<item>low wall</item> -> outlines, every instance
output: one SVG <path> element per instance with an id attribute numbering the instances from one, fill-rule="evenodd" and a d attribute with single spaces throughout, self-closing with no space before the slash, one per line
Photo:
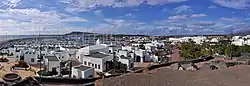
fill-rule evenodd
<path id="1" fill-rule="evenodd" d="M 104 77 L 97 77 L 91 78 L 79 79 L 71 78 L 57 77 L 44 77 L 34 76 L 34 77 L 37 81 L 41 81 L 43 83 L 55 83 L 70 84 L 85 84 L 92 83 L 99 79 L 101 79 Z M 103 78 L 108 78 L 118 76 L 122 74 L 116 74 L 118 75 L 112 75 L 106 76 Z"/>
<path id="2" fill-rule="evenodd" d="M 38 81 L 40 81 L 41 79 L 42 83 L 55 83 L 70 84 L 86 84 L 95 82 L 95 81 L 103 78 L 107 78 L 114 77 L 122 75 L 123 74 L 117 74 L 115 75 L 111 75 L 103 77 L 96 77 L 92 78 L 78 79 L 71 78 L 57 77 L 46 77 L 34 76 L 34 78 Z M 192 62 L 196 63 L 206 61 L 214 58 L 206 57 L 208 58 L 203 59 L 205 58 L 201 59 L 196 59 L 190 60 L 178 61 L 168 62 L 156 65 L 151 65 L 153 66 L 146 67 L 147 70 L 151 70 L 162 67 L 169 66 L 175 63 L 187 64 Z M 139 69 L 133 72 L 134 73 L 142 73 L 145 68 L 142 68 L 143 69 Z"/>
<path id="3" fill-rule="evenodd" d="M 193 62 L 193 63 L 197 63 L 207 61 L 213 59 L 214 59 L 214 57 L 208 56 L 208 57 L 200 59 L 193 59 L 189 60 L 177 61 L 168 62 L 160 64 L 150 66 L 145 69 L 150 70 L 151 70 L 162 67 L 169 66 L 176 63 L 187 64 L 189 64 Z M 134 73 L 142 73 L 144 69 L 144 68 L 140 69 L 139 69 L 133 72 Z"/>

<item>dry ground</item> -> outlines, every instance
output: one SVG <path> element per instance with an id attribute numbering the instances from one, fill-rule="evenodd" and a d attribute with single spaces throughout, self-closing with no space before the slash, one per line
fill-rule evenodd
<path id="1" fill-rule="evenodd" d="M 240 65 L 238 66 L 234 66 L 234 67 L 217 70 L 212 70 L 192 71 L 182 71 L 174 70 L 167 68 L 161 68 L 153 71 L 149 71 L 152 73 L 146 73 L 134 74 L 134 73 L 106 79 L 100 80 L 99 85 L 104 86 L 250 86 L 250 66 L 244 65 Z"/>
<path id="2" fill-rule="evenodd" d="M 18 74 L 23 78 L 31 76 L 34 76 L 36 74 L 34 72 L 22 70 L 16 70 L 12 71 L 10 70 L 11 66 L 12 66 L 17 63 L 14 59 L 15 58 L 8 58 L 9 62 L 0 62 L 1 65 L 4 66 L 0 71 L 0 76 L 1 78 L 4 74 L 9 73 L 13 73 L 13 72 Z M 31 68 L 37 71 L 40 69 L 33 67 L 32 67 Z"/>

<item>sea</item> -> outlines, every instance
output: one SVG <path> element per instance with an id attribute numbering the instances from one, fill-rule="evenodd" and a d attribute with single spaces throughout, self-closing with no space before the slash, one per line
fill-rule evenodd
<path id="1" fill-rule="evenodd" d="M 0 42 L 2 42 L 15 39 L 28 38 L 32 38 L 37 36 L 33 35 L 0 35 Z"/>

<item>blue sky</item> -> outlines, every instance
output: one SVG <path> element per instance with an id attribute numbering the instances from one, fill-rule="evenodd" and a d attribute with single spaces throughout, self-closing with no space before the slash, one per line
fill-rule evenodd
<path id="1" fill-rule="evenodd" d="M 0 0 L 0 34 L 6 34 L 16 35 L 29 34 L 29 35 L 41 33 L 42 34 L 51 34 L 68 33 L 72 31 L 76 31 L 106 33 L 140 34 L 153 35 L 185 35 L 218 34 L 223 34 L 246 30 L 250 30 L 250 0 Z"/>

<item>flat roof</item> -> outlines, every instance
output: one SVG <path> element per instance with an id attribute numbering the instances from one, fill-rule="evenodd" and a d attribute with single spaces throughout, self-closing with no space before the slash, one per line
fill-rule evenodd
<path id="1" fill-rule="evenodd" d="M 54 52 L 65 52 L 62 50 L 57 50 Z"/>
<path id="2" fill-rule="evenodd" d="M 69 46 L 65 47 L 65 46 L 62 48 L 74 49 L 80 49 L 77 47 L 73 46 Z"/>
<path id="3" fill-rule="evenodd" d="M 119 57 L 122 59 L 130 59 L 133 58 L 129 56 L 127 57 L 126 57 L 122 55 L 122 56 Z"/>
<path id="4" fill-rule="evenodd" d="M 46 59 L 47 57 L 48 61 L 59 61 L 59 59 L 55 56 L 45 56 Z"/>
<path id="5" fill-rule="evenodd" d="M 75 66 L 78 66 L 82 64 L 81 62 L 75 59 L 71 59 L 73 60 L 70 60 L 72 64 L 73 68 Z"/>
<path id="6" fill-rule="evenodd" d="M 87 56 L 97 58 L 103 58 L 107 56 L 108 56 L 108 55 L 98 52 L 94 53 L 92 53 L 88 55 L 84 55 Z"/>
<path id="7" fill-rule="evenodd" d="M 80 66 L 76 66 L 73 68 L 84 71 L 91 68 L 91 67 L 86 66 L 82 65 L 78 65 Z"/>
<path id="8" fill-rule="evenodd" d="M 123 46 L 113 45 L 111 45 L 109 46 L 107 47 L 121 47 Z"/>

